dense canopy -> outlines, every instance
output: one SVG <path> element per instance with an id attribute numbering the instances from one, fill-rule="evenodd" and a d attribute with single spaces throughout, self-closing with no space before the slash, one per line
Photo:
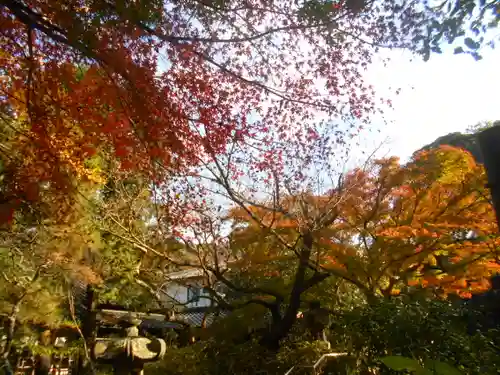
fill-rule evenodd
<path id="1" fill-rule="evenodd" d="M 403 163 L 396 157 L 370 158 L 347 169 L 351 156 L 357 152 L 354 141 L 366 137 L 393 103 L 379 94 L 364 73 L 387 50 L 406 50 L 425 60 L 448 49 L 480 59 L 483 47 L 493 46 L 500 13 L 498 1 L 342 0 L 154 0 L 0 0 L 0 315 L 3 325 L 0 361 L 10 361 L 28 335 L 33 343 L 38 328 L 71 327 L 80 338 L 75 345 L 85 359 L 92 341 L 75 309 L 75 285 L 95 296 L 94 303 L 119 304 L 123 309 L 160 311 L 172 319 L 189 304 L 166 295 L 169 284 L 199 301 L 200 293 L 209 303 L 196 307 L 205 314 L 193 341 L 192 328 L 184 321 L 177 341 L 169 341 L 167 357 L 145 373 L 180 374 L 283 374 L 292 366 L 314 361 L 327 350 L 318 338 L 327 337 L 334 351 L 350 352 L 357 373 L 389 374 L 387 354 L 418 369 L 431 365 L 472 374 L 493 374 L 499 363 L 495 321 L 476 332 L 466 323 L 477 316 L 461 302 L 490 289 L 490 278 L 498 273 L 498 230 L 474 134 L 437 140 Z M 196 271 L 197 281 L 170 278 L 172 271 Z M 321 332 L 312 330 L 314 311 L 323 313 Z M 48 350 L 39 343 L 29 344 L 33 352 Z M 490 312 L 483 306 L 483 319 Z"/>

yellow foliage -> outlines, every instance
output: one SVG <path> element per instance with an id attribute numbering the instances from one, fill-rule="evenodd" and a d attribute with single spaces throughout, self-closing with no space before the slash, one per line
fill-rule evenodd
<path id="1" fill-rule="evenodd" d="M 313 259 L 317 259 L 326 270 L 346 270 L 350 278 L 368 290 L 394 295 L 403 285 L 432 287 L 445 292 L 463 295 L 473 291 L 481 291 L 488 288 L 488 278 L 498 271 L 499 266 L 494 260 L 500 245 L 494 212 L 489 201 L 489 193 L 486 189 L 486 175 L 483 167 L 477 164 L 469 153 L 453 147 L 444 146 L 437 149 L 419 153 L 407 165 L 401 165 L 397 158 L 376 160 L 366 169 L 355 169 L 345 176 L 342 192 L 320 197 L 308 195 L 284 198 L 276 210 L 253 206 L 250 214 L 235 209 L 231 216 L 241 222 L 248 222 L 253 229 L 246 229 L 246 240 L 255 243 L 261 231 L 260 224 L 268 225 L 272 228 L 265 234 L 265 241 L 260 237 L 260 245 L 286 254 L 286 248 L 273 238 L 277 235 L 292 244 L 305 229 L 311 231 L 315 238 Z M 259 262 L 273 259 L 268 251 L 259 254 Z M 318 219 L 335 211 L 334 220 L 322 221 Z M 327 222 L 325 226 L 317 226 L 317 222 Z M 307 206 L 305 211 L 299 208 Z"/>

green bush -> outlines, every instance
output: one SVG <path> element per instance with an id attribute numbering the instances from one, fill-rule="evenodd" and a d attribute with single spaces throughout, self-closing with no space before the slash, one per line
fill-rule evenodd
<path id="1" fill-rule="evenodd" d="M 278 353 L 269 351 L 261 346 L 255 339 L 239 344 L 232 344 L 228 341 L 217 342 L 212 339 L 187 347 L 181 348 L 169 348 L 165 357 L 161 362 L 147 366 L 146 374 L 181 375 L 214 375 L 227 374 L 250 375 L 257 374 L 282 375 L 291 367 L 300 363 L 313 363 L 324 350 L 319 342 L 294 341 L 286 341 Z"/>
<path id="2" fill-rule="evenodd" d="M 500 358 L 493 340 L 498 332 L 491 330 L 486 333 L 468 334 L 466 314 L 462 308 L 447 301 L 413 300 L 407 297 L 398 297 L 373 304 L 341 315 L 332 326 L 331 341 L 335 347 L 348 351 L 357 357 L 362 368 L 378 367 L 382 373 L 394 373 L 379 362 L 381 357 L 399 355 L 423 361 L 434 360 L 445 362 L 468 374 L 497 374 L 496 368 L 500 368 Z"/>
<path id="3" fill-rule="evenodd" d="M 377 374 L 382 375 L 401 374 L 383 364 L 381 359 L 388 356 L 401 356 L 411 358 L 422 364 L 438 361 L 452 366 L 465 374 L 478 375 L 496 374 L 500 364 L 499 352 L 495 344 L 496 330 L 470 336 L 467 332 L 467 321 L 465 313 L 461 306 L 448 301 L 409 298 L 404 296 L 379 301 L 371 305 L 363 305 L 345 310 L 332 319 L 333 323 L 329 333 L 333 352 L 348 352 L 353 356 L 339 367 L 350 367 L 350 374 Z M 245 341 L 243 338 L 249 327 L 257 328 L 263 324 L 258 313 L 246 311 L 246 315 L 236 315 L 221 322 L 208 331 L 205 340 L 184 348 L 169 348 L 164 360 L 147 368 L 146 374 L 179 375 L 217 375 L 284 374 L 292 365 L 314 363 L 325 350 L 321 342 L 307 342 L 298 327 L 284 340 L 279 352 L 272 352 L 259 345 L 257 338 Z M 338 364 L 330 363 L 333 373 L 339 373 Z"/>

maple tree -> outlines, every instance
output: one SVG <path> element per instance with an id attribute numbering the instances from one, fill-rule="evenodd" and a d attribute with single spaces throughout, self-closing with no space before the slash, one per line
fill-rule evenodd
<path id="1" fill-rule="evenodd" d="M 397 294 L 401 288 L 420 285 L 441 294 L 457 293 L 463 296 L 488 288 L 488 277 L 497 271 L 496 255 L 498 242 L 483 168 L 465 151 L 446 146 L 418 153 L 408 164 L 400 165 L 396 158 L 372 161 L 345 174 L 341 173 L 344 145 L 338 145 L 333 128 L 317 126 L 305 139 L 300 137 L 284 142 L 272 141 L 273 152 L 262 155 L 257 140 L 245 142 L 251 147 L 243 148 L 236 139 L 226 154 L 211 153 L 208 160 L 185 176 L 172 177 L 166 184 L 151 185 L 147 177 L 122 170 L 116 161 L 102 166 L 107 180 L 93 200 L 96 225 L 109 242 L 114 240 L 128 263 L 125 277 L 141 286 L 157 299 L 168 272 L 186 267 L 199 268 L 206 275 L 205 286 L 217 308 L 233 310 L 255 305 L 270 311 L 271 323 L 263 338 L 265 346 L 275 347 L 294 325 L 305 297 L 329 278 L 344 280 L 353 285 L 369 299 Z M 236 207 L 228 212 L 224 207 L 227 203 Z M 223 296 L 217 292 L 222 285 L 226 290 Z"/>
<path id="2" fill-rule="evenodd" d="M 271 266 L 273 256 L 293 256 L 283 244 L 295 243 L 305 228 L 310 228 L 314 253 L 310 259 L 321 272 L 329 272 L 352 282 L 368 295 L 395 295 L 403 285 L 418 285 L 435 288 L 444 294 L 455 293 L 465 296 L 488 289 L 490 277 L 498 271 L 497 257 L 499 240 L 496 235 L 496 222 L 489 195 L 485 187 L 486 177 L 482 166 L 476 164 L 472 156 L 463 150 L 443 146 L 416 155 L 408 165 L 400 165 L 396 158 L 373 161 L 369 166 L 351 171 L 329 197 L 310 194 L 283 198 L 284 211 L 267 209 L 263 206 L 254 206 L 248 212 L 238 209 L 233 216 L 250 224 L 237 235 L 250 259 L 258 264 L 257 258 Z M 294 206 L 303 208 L 296 211 L 290 210 Z M 331 218 L 321 220 L 329 212 Z M 247 246 L 255 240 L 255 247 Z"/>
<path id="3" fill-rule="evenodd" d="M 205 276 L 205 287 L 214 303 L 219 308 L 233 311 L 251 305 L 261 305 L 271 310 L 275 324 L 263 343 L 267 346 L 276 348 L 293 325 L 301 302 L 300 295 L 330 275 L 326 273 L 317 273 L 311 280 L 306 273 L 311 250 L 307 244 L 299 269 L 295 272 L 296 256 L 284 255 L 290 269 L 288 279 L 278 280 L 272 272 L 266 272 L 262 263 L 260 269 L 251 270 L 259 283 L 264 275 L 267 285 L 252 287 L 251 274 L 244 261 L 245 257 L 256 258 L 246 251 L 250 245 L 244 241 L 245 251 L 237 251 L 236 235 L 227 236 L 227 224 L 235 218 L 228 217 L 220 198 L 240 205 L 242 210 L 251 210 L 252 202 L 259 202 L 259 197 L 270 192 L 273 203 L 282 206 L 281 191 L 301 190 L 306 186 L 316 186 L 316 181 L 306 172 L 310 167 L 327 171 L 336 166 L 333 157 L 341 158 L 344 145 L 338 145 L 338 138 L 327 136 L 336 130 L 324 125 L 309 130 L 307 137 L 298 136 L 285 142 L 273 141 L 274 152 L 261 153 L 257 146 L 260 140 L 247 141 L 248 147 L 242 148 L 237 140 L 232 143 L 229 152 L 222 154 L 210 153 L 202 165 L 186 176 L 172 179 L 168 184 L 151 186 L 147 182 L 117 170 L 110 170 L 110 179 L 101 196 L 105 198 L 99 214 L 99 224 L 103 231 L 135 248 L 140 255 L 137 276 L 156 273 L 154 277 L 148 277 L 149 290 L 158 289 L 172 267 L 181 268 L 185 267 L 198 268 Z M 147 270 L 149 264 L 156 264 L 156 269 Z M 218 291 L 221 287 L 227 291 L 222 296 Z M 288 305 L 286 313 L 282 316 L 281 309 Z M 288 294 L 294 297 L 290 305 Z M 294 282 L 293 293 L 289 290 Z M 201 195 L 204 199 L 195 199 Z M 187 214 L 184 207 L 189 207 Z"/>
<path id="4" fill-rule="evenodd" d="M 295 157 L 284 170 L 294 177 L 287 181 L 287 174 L 264 173 L 254 185 L 247 178 L 261 173 L 243 168 L 234 180 L 226 159 L 241 157 L 241 151 L 233 156 L 221 155 L 214 158 L 201 178 L 212 178 L 211 192 L 225 196 L 235 207 L 229 212 L 221 212 L 217 208 L 200 210 L 199 222 L 191 221 L 192 232 L 185 232 L 181 240 L 197 257 L 190 259 L 191 265 L 207 272 L 207 288 L 215 288 L 214 280 L 226 286 L 224 298 L 215 301 L 224 309 L 243 309 L 220 321 L 212 328 L 221 330 L 220 336 L 169 357 L 164 365 L 199 355 L 204 361 L 196 366 L 188 365 L 190 373 L 209 373 L 212 365 L 216 374 L 225 366 L 245 373 L 249 351 L 261 370 L 279 357 L 289 366 L 298 355 L 297 346 L 306 345 L 293 329 L 298 325 L 294 313 L 304 309 L 304 301 L 320 298 L 322 305 L 330 306 L 336 313 L 330 339 L 337 351 L 349 349 L 371 369 L 381 355 L 411 353 L 426 359 L 430 350 L 433 358 L 454 361 L 473 373 L 478 363 L 494 363 L 494 350 L 484 344 L 488 339 L 468 335 L 461 310 L 449 300 L 417 298 L 412 289 L 419 286 L 435 295 L 457 294 L 464 297 L 488 288 L 489 276 L 497 272 L 498 239 L 495 219 L 486 187 L 484 170 L 465 150 L 444 146 L 417 153 L 408 163 L 402 164 L 396 158 L 368 161 L 364 166 L 351 170 L 333 181 L 334 168 L 316 168 L 328 174 L 322 178 L 301 167 L 328 164 L 310 148 L 307 153 L 295 150 Z M 350 284 L 367 298 L 370 304 L 351 301 L 351 307 L 330 305 L 341 279 Z M 279 354 L 270 355 L 268 350 L 260 351 L 253 340 L 241 341 L 249 327 L 267 350 L 278 339 Z M 458 347 L 474 347 L 471 357 L 455 356 Z M 226 361 L 205 356 L 212 352 L 227 354 Z M 292 336 L 298 341 L 293 349 L 288 346 Z M 293 181 L 302 171 L 306 176 Z M 401 288 L 406 290 L 401 296 L 396 296 Z M 477 352 L 484 353 L 484 357 L 477 358 Z"/>
<path id="5" fill-rule="evenodd" d="M 380 296 L 390 296 L 409 286 L 422 286 L 440 295 L 454 293 L 465 296 L 488 289 L 490 276 L 497 272 L 498 241 L 493 211 L 485 185 L 486 177 L 483 169 L 466 151 L 445 146 L 416 154 L 409 163 L 402 166 L 396 158 L 371 161 L 345 174 L 338 174 L 342 159 L 334 137 L 327 136 L 331 129 L 324 127 L 307 140 L 273 144 L 275 153 L 267 155 L 267 162 L 259 164 L 259 150 L 233 148 L 233 153 L 215 154 L 196 173 L 178 182 L 180 191 L 187 192 L 187 187 L 198 188 L 198 180 L 206 181 L 204 200 L 199 202 L 188 195 L 172 194 L 173 182 L 160 192 L 143 184 L 130 184 L 134 192 L 128 199 L 123 186 L 119 205 L 106 207 L 102 222 L 112 234 L 128 243 L 156 265 L 156 277 L 149 280 L 151 286 L 157 285 L 172 267 L 189 267 L 201 269 L 206 275 L 206 288 L 217 307 L 232 310 L 251 305 L 263 306 L 273 317 L 262 341 L 266 346 L 274 347 L 293 327 L 306 295 L 328 278 L 342 279 L 355 286 L 371 301 Z M 181 210 L 183 228 L 175 227 L 170 220 L 176 208 L 175 202 L 184 198 L 190 203 L 189 216 Z M 225 297 L 215 293 L 222 284 L 227 291 Z M 228 202 L 236 207 L 228 212 L 221 206 Z M 157 194 L 161 198 L 150 200 Z"/>
<path id="6" fill-rule="evenodd" d="M 359 267 L 359 279 L 370 290 L 386 294 L 397 293 L 398 285 L 421 285 L 425 287 L 434 287 L 444 294 L 455 293 L 465 296 L 488 289 L 490 277 L 498 271 L 498 239 L 496 234 L 495 217 L 486 183 L 486 176 L 483 166 L 477 164 L 468 152 L 447 145 L 419 153 L 406 165 L 401 166 L 395 158 L 378 161 L 373 165 L 374 171 L 355 170 L 347 179 L 360 186 L 342 203 L 340 227 L 357 236 L 354 248 L 363 255 L 355 257 L 354 264 L 336 259 L 342 264 L 355 269 Z"/>
<path id="7" fill-rule="evenodd" d="M 9 140 L 23 162 L 15 164 L 6 156 L 5 163 L 11 163 L 12 174 L 6 205 L 15 206 L 18 199 L 37 200 L 40 182 L 49 182 L 58 199 L 71 198 L 68 192 L 82 180 L 99 179 L 86 164 L 95 154 L 112 149 L 124 169 L 142 171 L 153 181 L 161 181 L 171 174 L 197 164 L 209 153 L 225 153 L 228 140 L 235 138 L 240 140 L 273 131 L 283 140 L 295 132 L 307 135 L 314 118 L 342 119 L 351 122 L 354 129 L 377 109 L 374 91 L 362 78 L 361 70 L 368 66 L 374 53 L 382 47 L 407 47 L 424 54 L 442 38 L 452 40 L 463 35 L 459 32 L 451 33 L 446 19 L 459 19 L 451 29 L 461 29 L 464 16 L 443 8 L 420 7 L 418 2 L 311 1 L 295 3 L 287 1 L 151 1 L 38 1 L 2 0 L 0 4 L 0 38 L 2 47 L 0 55 L 2 121 L 15 131 Z M 491 11 L 493 5 L 480 3 L 475 9 L 480 9 L 482 17 Z M 346 131 L 338 129 L 337 137 L 340 142 Z M 431 30 L 424 27 L 431 19 L 435 21 Z M 261 141 L 270 140 L 263 134 Z"/>
<path id="8" fill-rule="evenodd" d="M 215 246 L 206 246 L 199 252 L 217 258 L 212 262 L 205 260 L 201 265 L 229 287 L 243 294 L 245 303 L 264 305 L 271 311 L 273 318 L 268 339 L 281 339 L 292 328 L 305 293 L 331 276 L 343 279 L 358 287 L 371 302 L 378 296 L 397 295 L 402 287 L 419 285 L 433 290 L 438 296 L 453 293 L 466 297 L 489 288 L 489 278 L 498 271 L 498 239 L 495 219 L 488 193 L 485 187 L 486 177 L 483 167 L 475 163 L 472 156 L 463 150 L 444 146 L 420 153 L 406 165 L 400 165 L 397 158 L 377 160 L 348 173 L 335 185 L 317 195 L 312 189 L 294 190 L 286 183 L 283 196 L 279 192 L 279 176 L 269 185 L 276 186 L 271 200 L 251 200 L 247 192 L 236 189 L 237 183 L 230 184 L 222 174 L 219 181 L 237 206 L 229 215 L 233 223 L 233 229 L 229 238 Z M 302 179 L 296 188 L 301 188 Z"/>
<path id="9" fill-rule="evenodd" d="M 360 244 L 316 244 L 320 232 L 340 234 L 343 241 L 351 241 L 359 227 L 335 229 L 342 212 L 356 216 L 346 201 L 357 199 L 356 183 L 370 184 L 369 175 L 351 174 L 338 187 L 316 189 L 318 168 L 328 171 L 341 146 L 366 125 L 379 106 L 373 89 L 361 74 L 381 48 L 408 48 L 425 56 L 439 51 L 439 41 L 464 37 L 465 19 L 471 7 L 453 9 L 422 7 L 422 2 L 307 1 L 294 3 L 289 1 L 38 1 L 0 0 L 0 81 L 1 166 L 4 177 L 1 194 L 1 221 L 14 226 L 26 212 L 55 230 L 65 224 L 70 234 L 62 237 L 79 251 L 88 247 L 69 240 L 83 233 L 74 217 L 80 209 L 92 211 L 94 225 L 105 235 L 111 235 L 123 250 L 125 243 L 140 254 L 131 253 L 127 276 L 155 295 L 165 273 L 173 267 L 195 266 L 207 273 L 207 286 L 215 292 L 214 280 L 245 296 L 230 302 L 214 292 L 211 296 L 225 309 L 257 304 L 272 311 L 273 321 L 265 340 L 274 347 L 294 323 L 305 292 L 333 274 L 356 284 L 363 292 L 388 292 L 393 270 L 390 266 L 373 286 L 359 275 L 365 265 L 357 253 Z M 229 238 L 224 233 L 227 220 L 214 195 L 239 205 L 229 220 L 256 221 L 248 229 L 235 229 Z M 466 277 L 479 283 L 490 267 L 486 257 L 468 268 Z M 60 243 L 50 255 L 63 263 L 70 258 L 71 270 L 77 270 L 77 255 L 60 252 Z M 381 238 L 402 238 L 405 229 L 388 227 Z M 478 24 L 496 5 L 482 2 L 472 7 L 482 12 Z M 416 279 L 431 282 L 426 269 L 417 269 Z M 474 52 L 481 41 L 464 41 Z M 83 194 L 93 205 L 91 210 L 79 200 Z M 229 264 L 244 273 L 238 280 Z M 329 257 L 344 268 L 325 264 Z M 445 250 L 462 257 L 458 247 Z M 104 263 L 104 274 L 115 276 Z M 352 268 L 346 257 L 357 263 Z"/>

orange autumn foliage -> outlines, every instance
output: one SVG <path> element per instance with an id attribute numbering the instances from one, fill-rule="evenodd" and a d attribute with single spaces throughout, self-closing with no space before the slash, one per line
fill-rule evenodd
<path id="1" fill-rule="evenodd" d="M 251 208 L 252 220 L 244 209 L 233 210 L 232 217 L 238 222 L 246 222 L 247 226 L 235 232 L 242 242 L 247 242 L 245 249 L 253 248 L 248 254 L 249 260 L 258 253 L 263 261 L 268 254 L 291 254 L 290 248 L 282 246 L 283 242 L 293 243 L 305 229 L 314 233 L 314 253 L 310 262 L 319 262 L 322 269 L 353 282 L 367 294 L 397 295 L 402 287 L 415 286 L 431 288 L 440 294 L 458 294 L 464 297 L 489 288 L 489 277 L 500 270 L 497 258 L 500 242 L 493 209 L 486 186 L 485 168 L 475 163 L 471 155 L 463 150 L 445 146 L 437 149 L 419 153 L 406 165 L 401 165 L 396 157 L 374 161 L 366 168 L 352 170 L 346 175 L 342 186 L 323 196 L 304 195 L 284 199 L 279 209 L 267 209 L 262 206 Z"/>
<path id="2" fill-rule="evenodd" d="M 197 164 L 207 146 L 215 154 L 222 152 L 228 139 L 234 136 L 238 126 L 244 127 L 246 110 L 243 106 L 238 114 L 232 113 L 235 104 L 226 78 L 204 66 L 196 56 L 185 59 L 186 47 L 165 44 L 149 36 L 147 32 L 127 21 L 121 22 L 108 13 L 104 2 L 44 1 L 25 3 L 13 1 L 0 9 L 0 124 L 3 135 L 9 131 L 8 137 L 2 137 L 0 154 L 2 167 L 8 171 L 1 199 L 0 220 L 10 222 L 14 211 L 19 209 L 21 203 L 35 204 L 50 193 L 54 201 L 69 206 L 71 196 L 81 183 L 103 183 L 103 175 L 91 160 L 97 156 L 120 164 L 123 170 L 146 174 L 151 180 L 160 181 L 172 173 Z M 155 9 L 161 12 L 162 4 L 129 4 L 137 22 L 141 17 L 154 18 Z M 173 68 L 160 71 L 158 65 L 160 48 L 168 55 Z"/>
<path id="3" fill-rule="evenodd" d="M 0 124 L 14 129 L 6 149 L 1 148 L 1 162 L 9 164 L 8 194 L 1 199 L 0 219 L 8 221 L 18 200 L 37 202 L 40 184 L 50 185 L 58 200 L 62 200 L 81 182 L 100 180 L 100 172 L 89 165 L 89 159 L 102 157 L 120 165 L 125 172 L 145 174 L 153 183 L 165 183 L 169 178 L 227 152 L 228 143 L 240 144 L 251 138 L 266 155 L 270 140 L 277 138 L 285 142 L 297 138 L 306 145 L 318 136 L 311 121 L 300 127 L 304 119 L 323 114 L 332 117 L 352 118 L 364 123 L 376 111 L 374 90 L 358 72 L 370 62 L 376 48 L 360 41 L 331 45 L 331 31 L 309 17 L 303 17 L 303 5 L 284 1 L 274 4 L 282 10 L 268 9 L 266 1 L 259 1 L 264 12 L 246 12 L 241 25 L 240 5 L 229 3 L 220 8 L 204 2 L 152 1 L 35 0 L 31 1 L 8 0 L 0 8 Z M 361 20 L 354 25 L 348 9 L 332 9 L 327 13 L 335 18 L 335 25 L 356 28 L 356 34 L 381 35 L 392 41 L 396 35 L 391 28 L 374 29 Z M 271 24 L 288 26 L 262 33 Z M 336 142 L 343 143 L 345 132 L 336 132 Z M 305 39 L 313 47 L 305 54 L 302 46 Z M 246 118 L 251 115 L 266 120 L 249 123 Z M 279 39 L 281 48 L 270 47 Z"/>

